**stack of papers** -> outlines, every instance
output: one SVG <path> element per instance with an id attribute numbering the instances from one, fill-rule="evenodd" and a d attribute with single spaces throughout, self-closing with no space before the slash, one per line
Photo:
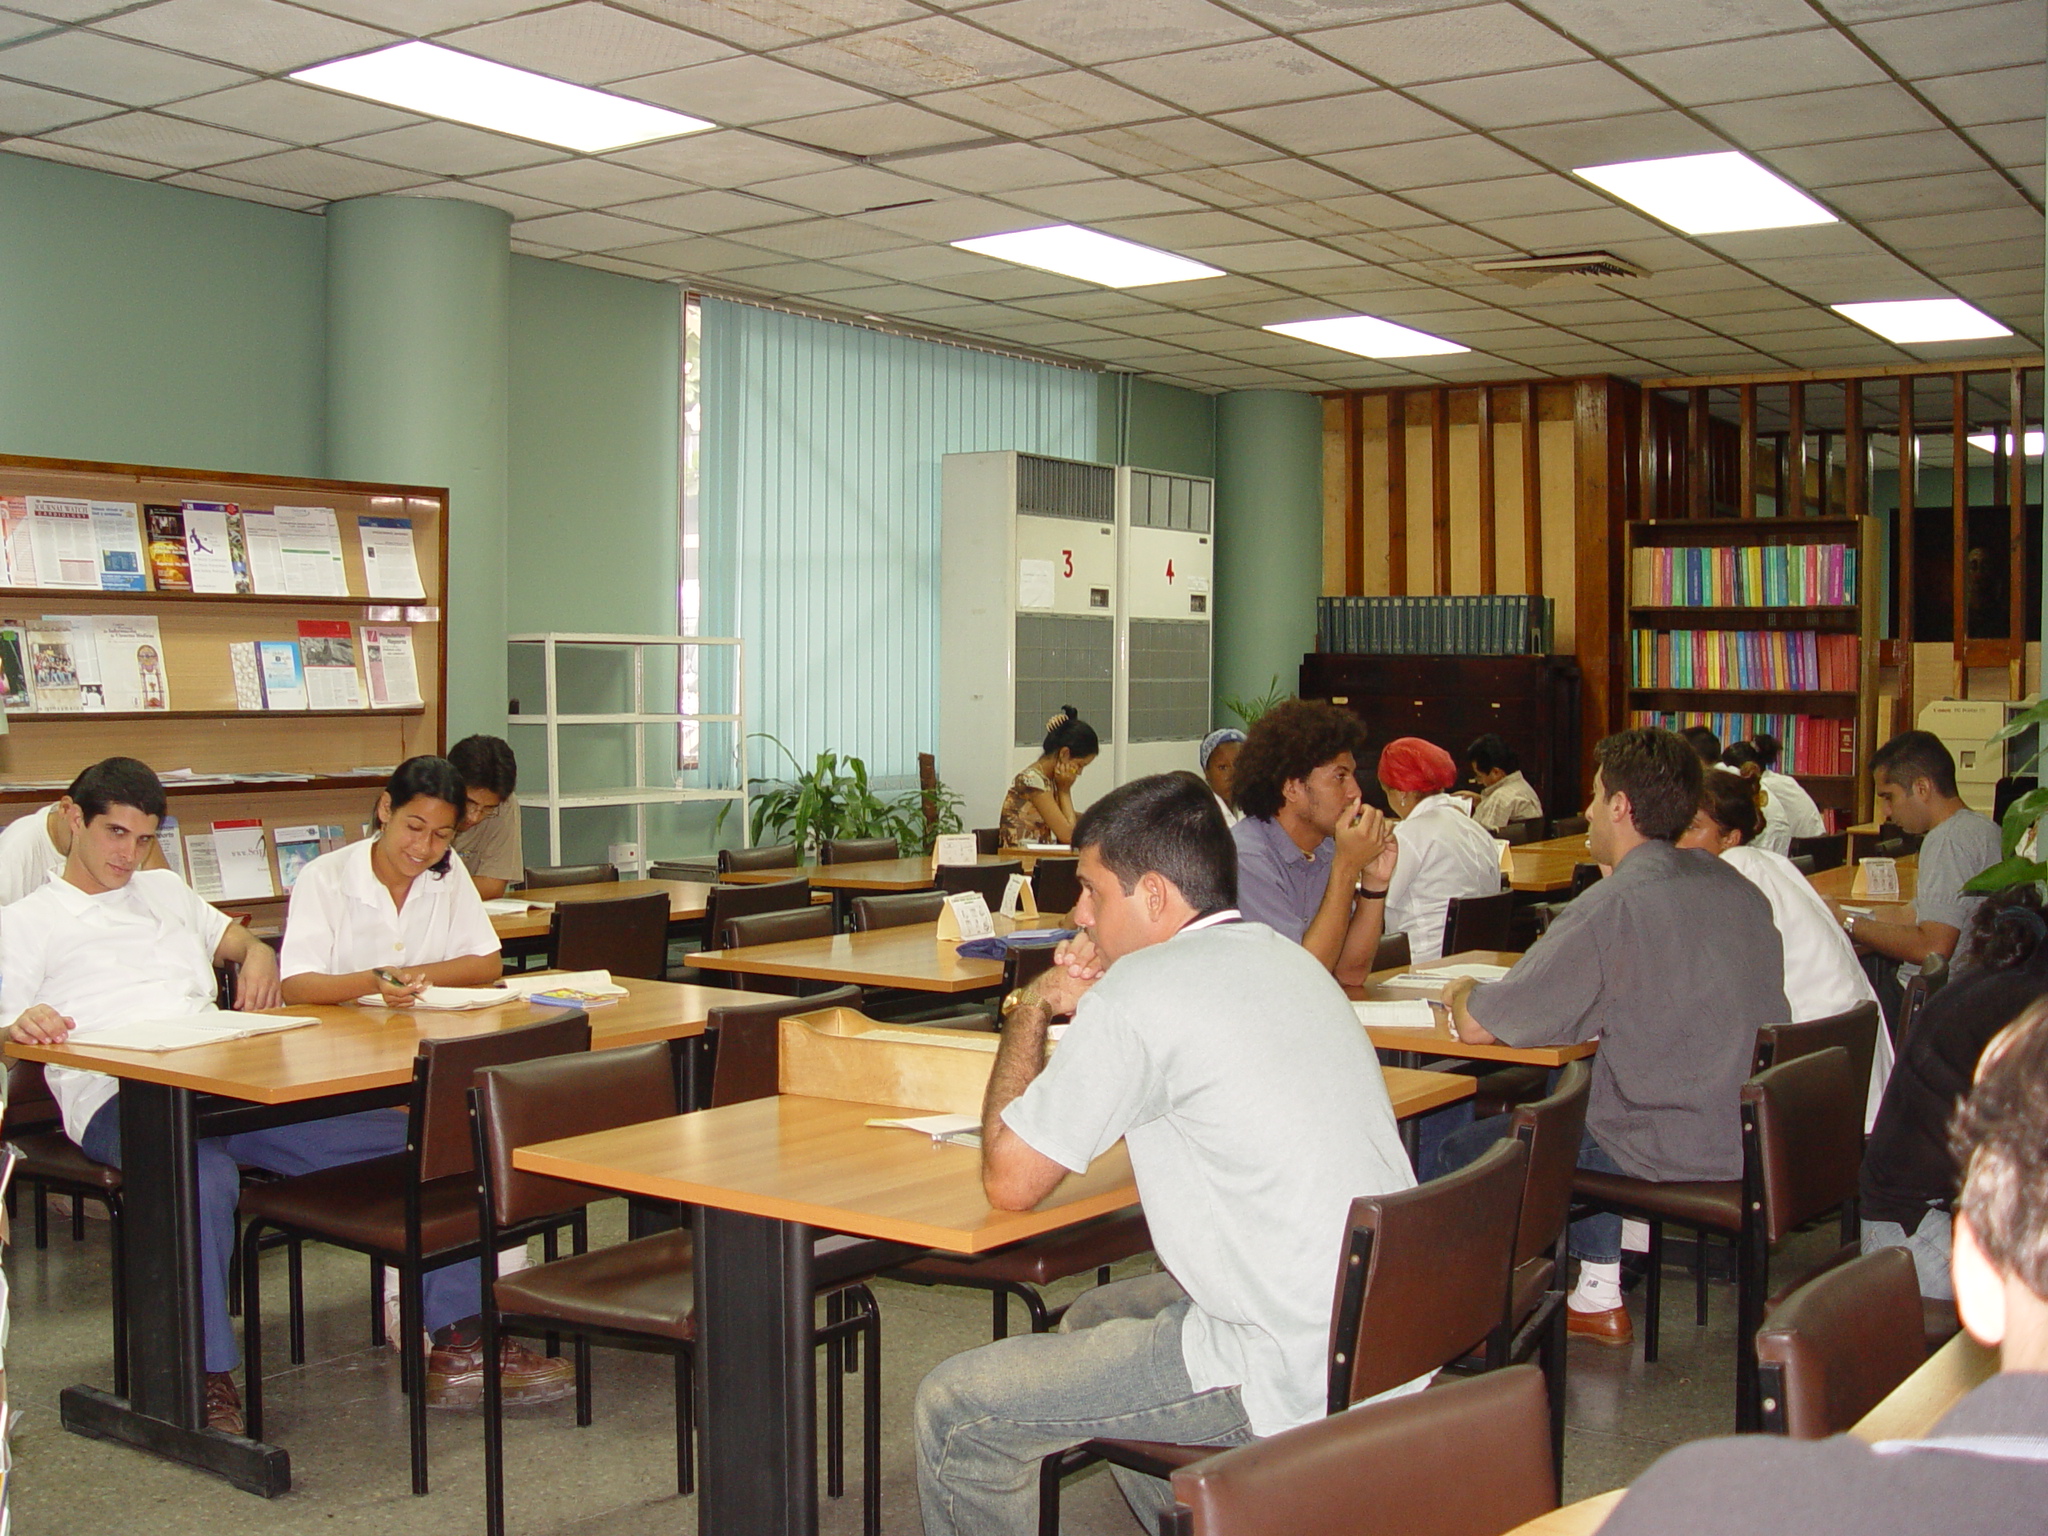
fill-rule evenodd
<path id="1" fill-rule="evenodd" d="M 518 1000 L 519 995 L 501 987 L 465 988 L 428 986 L 407 1008 L 428 1011 L 465 1011 L 497 1006 Z M 393 1007 L 378 994 L 368 994 L 355 999 L 359 1005 L 374 1007 Z"/>
<path id="2" fill-rule="evenodd" d="M 503 897 L 483 901 L 485 913 L 492 916 L 507 915 L 522 915 L 530 909 L 548 910 L 552 908 L 553 903 L 516 897 Z"/>
<path id="3" fill-rule="evenodd" d="M 1459 963 L 1430 968 L 1425 974 L 1442 979 L 1468 978 L 1481 982 L 1496 981 L 1508 975 L 1508 967 L 1484 963 Z"/>
<path id="4" fill-rule="evenodd" d="M 628 989 L 614 981 L 606 969 L 583 971 L 562 971 L 506 976 L 503 985 L 504 990 L 524 996 L 570 992 L 593 997 L 623 997 L 629 995 Z"/>
<path id="5" fill-rule="evenodd" d="M 892 1118 L 872 1118 L 865 1122 L 868 1127 L 906 1129 L 926 1133 L 934 1143 L 944 1142 L 977 1148 L 981 1145 L 979 1117 L 959 1114 L 934 1114 L 925 1116 Z"/>
<path id="6" fill-rule="evenodd" d="M 266 1014 L 216 1010 L 164 1019 L 127 1021 L 123 1023 L 79 1029 L 70 1038 L 79 1045 L 141 1051 L 159 1052 L 201 1045 L 218 1044 L 255 1035 L 299 1028 L 319 1023 L 316 1017 Z"/>
<path id="7" fill-rule="evenodd" d="M 1374 1001 L 1356 1002 L 1352 1005 L 1362 1026 L 1435 1030 L 1438 1016 L 1437 1009 L 1427 1002 L 1420 1000 Z"/>

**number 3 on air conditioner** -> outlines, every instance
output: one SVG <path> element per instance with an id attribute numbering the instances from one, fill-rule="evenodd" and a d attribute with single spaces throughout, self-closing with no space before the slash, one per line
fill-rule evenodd
<path id="1" fill-rule="evenodd" d="M 1066 549 L 1061 552 L 1064 564 L 1063 576 L 1067 578 L 1074 577 L 1073 554 L 1072 549 Z"/>

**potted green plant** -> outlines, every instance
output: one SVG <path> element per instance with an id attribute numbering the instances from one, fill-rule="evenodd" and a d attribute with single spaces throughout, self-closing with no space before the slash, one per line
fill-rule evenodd
<path id="1" fill-rule="evenodd" d="M 904 857 L 928 851 L 930 836 L 962 831 L 959 796 L 939 782 L 929 790 L 913 789 L 886 798 L 872 787 L 865 763 L 858 757 L 821 750 L 809 770 L 773 735 L 759 733 L 762 739 L 772 742 L 788 761 L 792 772 L 784 778 L 750 780 L 751 802 L 750 830 L 752 842 L 792 841 L 806 857 L 827 840 L 892 837 Z"/>
<path id="2" fill-rule="evenodd" d="M 1218 701 L 1224 709 L 1238 717 L 1247 730 L 1264 714 L 1294 695 L 1282 687 L 1277 674 L 1270 678 L 1268 690 L 1262 695 L 1243 697 L 1220 695 Z"/>

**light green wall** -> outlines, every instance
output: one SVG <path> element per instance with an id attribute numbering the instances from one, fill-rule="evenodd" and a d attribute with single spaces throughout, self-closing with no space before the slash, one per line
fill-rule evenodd
<path id="1" fill-rule="evenodd" d="M 1128 375 L 1111 373 L 1099 376 L 1097 456 L 1102 461 L 1176 473 L 1210 477 L 1216 474 L 1216 397 Z"/>
<path id="2" fill-rule="evenodd" d="M 324 473 L 324 225 L 317 217 L 8 154 L 0 156 L 0 452 L 304 476 Z"/>
<path id="3" fill-rule="evenodd" d="M 1315 605 L 1321 581 L 1321 402 L 1314 394 L 1263 389 L 1225 394 L 1218 400 L 1215 691 L 1218 696 L 1252 697 L 1265 694 L 1275 678 L 1287 693 L 1295 691 L 1302 654 L 1313 647 Z M 1217 723 L 1242 724 L 1217 704 Z"/>

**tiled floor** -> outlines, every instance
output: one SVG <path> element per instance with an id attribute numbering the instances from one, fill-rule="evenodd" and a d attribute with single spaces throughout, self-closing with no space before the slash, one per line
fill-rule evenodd
<path id="1" fill-rule="evenodd" d="M 165 1536 L 296 1536 L 300 1533 L 473 1533 L 481 1528 L 481 1419 L 473 1414 L 434 1414 L 430 1423 L 434 1493 L 421 1500 L 408 1495 L 404 1421 L 394 1356 L 368 1346 L 365 1265 L 333 1250 L 308 1250 L 309 1364 L 299 1369 L 277 1363 L 269 1380 L 269 1434 L 293 1453 L 294 1488 L 284 1499 L 267 1503 L 201 1475 L 63 1432 L 56 1416 L 58 1390 L 77 1381 L 108 1385 L 106 1225 L 91 1221 L 83 1244 L 56 1222 L 48 1251 L 36 1252 L 24 1218 L 5 1260 L 14 1298 L 5 1362 L 15 1426 L 14 1516 L 22 1533 L 150 1531 Z M 569 1403 L 513 1412 L 508 1431 L 510 1529 L 521 1536 L 583 1532 L 630 1536 L 695 1532 L 694 1502 L 674 1495 L 670 1365 L 662 1357 L 598 1351 L 595 1424 L 577 1431 Z M 1566 1463 L 1569 1499 L 1625 1483 L 1669 1446 L 1732 1427 L 1732 1288 L 1715 1285 L 1709 1327 L 1693 1327 L 1690 1285 L 1674 1272 L 1667 1298 L 1663 1359 L 1645 1367 L 1639 1352 L 1572 1344 Z M 918 1379 L 940 1358 L 986 1340 L 989 1307 L 983 1294 L 884 1284 L 884 1510 L 890 1536 L 920 1531 L 907 1420 Z M 1139 1529 L 1100 1470 L 1071 1484 L 1064 1505 L 1068 1536 L 1131 1536 Z M 823 1530 L 833 1536 L 859 1531 L 857 1451 L 849 1497 L 824 1503 Z M 1796 1239 L 1788 1267 L 1832 1240 L 1829 1232 Z M 619 1225 L 618 1206 L 601 1207 L 593 1240 L 606 1241 Z"/>

